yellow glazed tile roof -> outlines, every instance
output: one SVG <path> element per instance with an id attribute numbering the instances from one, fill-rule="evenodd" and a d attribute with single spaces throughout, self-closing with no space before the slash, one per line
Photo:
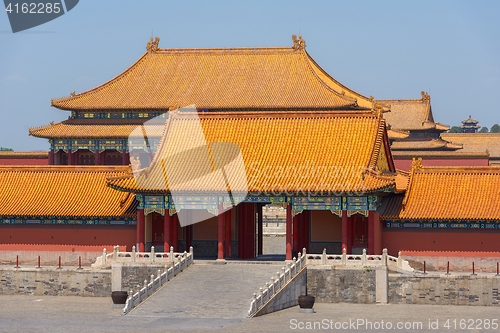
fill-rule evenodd
<path id="1" fill-rule="evenodd" d="M 247 48 L 201 49 L 163 49 L 159 48 L 155 47 L 149 50 L 130 67 L 116 77 L 93 89 L 66 97 L 52 100 L 52 106 L 66 110 L 119 109 L 160 109 L 167 110 L 194 104 L 199 109 L 317 109 L 343 109 L 356 107 L 356 99 L 335 91 L 335 87 L 330 86 L 331 80 L 318 73 L 323 71 L 316 66 L 303 47 Z M 367 99 L 360 95 L 359 99 Z"/>
<path id="2" fill-rule="evenodd" d="M 0 151 L 0 159 L 14 159 L 27 158 L 44 159 L 48 158 L 48 152 L 46 151 Z"/>
<path id="3" fill-rule="evenodd" d="M 405 139 L 409 137 L 409 132 L 407 131 L 403 131 L 391 129 L 388 129 L 387 131 L 389 139 L 392 140 Z"/>
<path id="4" fill-rule="evenodd" d="M 70 139 L 87 138 L 91 139 L 98 138 L 114 138 L 125 139 L 140 125 L 138 124 L 91 124 L 77 124 L 62 122 L 29 129 L 29 135 L 37 137 L 55 139 L 62 138 Z M 157 136 L 161 137 L 164 126 L 160 125 L 153 126 L 149 125 L 148 129 Z"/>
<path id="5" fill-rule="evenodd" d="M 494 158 L 496 159 L 500 158 L 500 133 L 442 133 L 441 136 L 443 139 L 451 142 L 457 144 L 463 145 L 463 151 L 471 153 L 480 153 L 489 152 L 490 158 Z"/>
<path id="6" fill-rule="evenodd" d="M 134 200 L 134 196 L 118 192 L 106 186 L 106 177 L 125 175 L 130 169 L 129 167 L 115 166 L 10 166 L 0 166 L 0 212 L 0 216 L 22 216 L 55 217 L 59 216 L 71 217 L 75 216 L 82 217 L 108 217 L 129 215 L 128 210 Z"/>
<path id="7" fill-rule="evenodd" d="M 487 159 L 490 155 L 486 152 L 464 152 L 461 150 L 450 151 L 428 150 L 405 151 L 403 150 L 393 150 L 392 153 L 393 157 L 403 158 L 401 157 L 410 158 L 445 158 L 455 159 L 460 158 L 482 158 Z"/>
<path id="8" fill-rule="evenodd" d="M 410 176 L 408 188 L 399 206 L 393 203 L 382 215 L 384 218 L 391 219 L 425 220 L 500 220 L 500 168 L 496 167 L 422 167 L 419 162 L 414 163 Z"/>
<path id="9" fill-rule="evenodd" d="M 404 140 L 396 141 L 391 144 L 391 150 L 401 150 L 405 151 L 410 150 L 455 150 L 463 148 L 461 145 L 454 144 L 443 140 L 439 138 L 437 139 L 408 139 Z"/>
<path id="10" fill-rule="evenodd" d="M 391 176 L 373 171 L 377 165 L 379 152 L 388 142 L 384 140 L 385 122 L 381 117 L 368 112 L 305 112 L 294 112 L 198 113 L 199 120 L 191 113 L 176 112 L 172 114 L 166 126 L 165 134 L 151 166 L 136 173 L 136 180 L 131 175 L 110 179 L 109 185 L 120 190 L 139 192 L 168 192 L 170 186 L 165 175 L 167 170 L 169 175 L 175 174 L 184 176 L 185 182 L 177 191 L 196 192 L 243 191 L 247 183 L 249 193 L 288 193 L 307 192 L 350 193 L 373 192 L 386 189 L 391 191 L 395 188 L 394 169 Z M 238 148 L 244 163 L 243 172 L 233 163 L 225 168 L 226 176 L 231 178 L 232 189 L 218 183 L 215 176 L 200 177 L 199 173 L 206 175 L 219 168 L 214 161 L 214 153 L 219 156 L 234 155 L 234 151 L 219 149 L 217 145 L 210 144 L 207 152 L 197 149 L 186 148 L 186 141 L 192 142 L 200 125 L 205 139 L 208 143 L 228 143 Z M 203 158 L 211 161 L 209 166 L 203 165 Z"/>
<path id="11" fill-rule="evenodd" d="M 377 100 L 385 105 L 390 105 L 390 112 L 385 113 L 384 116 L 391 129 L 403 131 L 420 130 L 430 130 L 434 129 L 440 131 L 444 131 L 449 129 L 449 126 L 434 122 L 429 94 L 422 92 L 422 99 L 416 100 Z"/>

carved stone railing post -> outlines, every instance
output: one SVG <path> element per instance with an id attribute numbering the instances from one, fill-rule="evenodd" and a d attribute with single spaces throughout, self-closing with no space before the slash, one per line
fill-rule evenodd
<path id="1" fill-rule="evenodd" d="M 106 248 L 103 249 L 102 258 L 102 264 L 103 266 L 106 265 L 106 260 L 107 252 Z"/>
<path id="2" fill-rule="evenodd" d="M 326 265 L 326 256 L 327 258 L 326 253 L 326 248 L 323 249 L 325 250 L 323 250 L 321 259 L 322 261 L 322 265 Z"/>
<path id="3" fill-rule="evenodd" d="M 174 262 L 174 249 L 172 245 L 170 248 L 170 250 L 169 257 L 171 262 Z"/>
<path id="4" fill-rule="evenodd" d="M 114 246 L 113 251 L 113 261 L 116 262 L 118 258 L 119 246 Z"/>
<path id="5" fill-rule="evenodd" d="M 398 254 L 397 263 L 397 267 L 400 269 L 402 269 L 402 260 L 403 262 L 401 251 L 399 251 Z"/>
<path id="6" fill-rule="evenodd" d="M 382 252 L 382 264 L 383 266 L 387 266 L 387 256 L 388 254 L 387 255 L 387 251 L 388 253 L 387 248 L 384 248 Z"/>
<path id="7" fill-rule="evenodd" d="M 153 262 L 155 261 L 155 250 L 153 245 L 151 248 L 151 253 L 150 257 L 151 255 L 150 261 Z"/>
<path id="8" fill-rule="evenodd" d="M 132 246 L 132 252 L 131 257 L 132 255 L 132 261 L 135 262 L 136 260 L 136 246 Z"/>
<path id="9" fill-rule="evenodd" d="M 346 248 L 343 248 L 342 255 L 342 265 L 345 265 L 343 266 L 347 265 L 347 259 Z"/>
<path id="10" fill-rule="evenodd" d="M 362 265 L 366 265 L 367 261 L 366 253 L 366 249 L 363 249 L 362 254 Z"/>

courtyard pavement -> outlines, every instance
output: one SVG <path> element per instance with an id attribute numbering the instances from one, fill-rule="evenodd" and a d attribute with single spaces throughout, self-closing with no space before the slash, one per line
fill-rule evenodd
<path id="1" fill-rule="evenodd" d="M 0 300 L 0 332 L 130 332 L 292 332 L 302 331 L 375 332 L 491 332 L 500 331 L 498 324 L 500 314 L 499 307 L 458 306 L 341 304 L 315 304 L 315 313 L 300 313 L 298 306 L 267 315 L 250 319 L 232 318 L 175 318 L 167 313 L 146 313 L 135 311 L 125 316 L 121 314 L 121 309 L 113 308 L 110 298 L 76 297 L 63 297 L 9 296 L 1 295 Z"/>

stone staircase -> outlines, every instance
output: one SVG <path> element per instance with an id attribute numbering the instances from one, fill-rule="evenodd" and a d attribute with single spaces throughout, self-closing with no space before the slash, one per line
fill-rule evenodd
<path id="1" fill-rule="evenodd" d="M 192 318 L 243 318 L 247 317 L 250 304 L 254 292 L 285 266 L 284 262 L 246 262 L 230 261 L 226 262 L 206 261 L 207 262 L 197 260 L 191 267 L 169 283 L 128 314 L 127 316 L 142 316 L 185 319 Z"/>

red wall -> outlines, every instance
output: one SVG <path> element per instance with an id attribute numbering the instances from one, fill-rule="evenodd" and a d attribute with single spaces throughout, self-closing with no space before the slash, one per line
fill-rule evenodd
<path id="1" fill-rule="evenodd" d="M 33 158 L 1 158 L 0 161 L 0 165 L 48 165 L 48 158 L 43 159 Z"/>
<path id="2" fill-rule="evenodd" d="M 463 158 L 445 158 L 441 159 L 437 158 L 422 158 L 422 166 L 488 166 L 489 164 L 488 158 L 473 158 L 469 159 Z M 411 170 L 412 160 L 411 158 L 400 158 L 394 157 L 394 162 L 397 169 L 404 170 L 408 171 Z"/>
<path id="3" fill-rule="evenodd" d="M 382 241 L 383 247 L 388 249 L 389 254 L 397 257 L 398 251 L 500 251 L 500 230 L 496 229 L 448 229 L 444 230 L 426 229 L 411 229 L 389 228 L 383 228 L 382 237 Z"/>
<path id="4" fill-rule="evenodd" d="M 136 233 L 136 225 L 35 225 L 0 225 L 0 244 L 43 244 L 95 246 L 98 245 L 125 245 L 129 251 L 135 243 Z"/>

